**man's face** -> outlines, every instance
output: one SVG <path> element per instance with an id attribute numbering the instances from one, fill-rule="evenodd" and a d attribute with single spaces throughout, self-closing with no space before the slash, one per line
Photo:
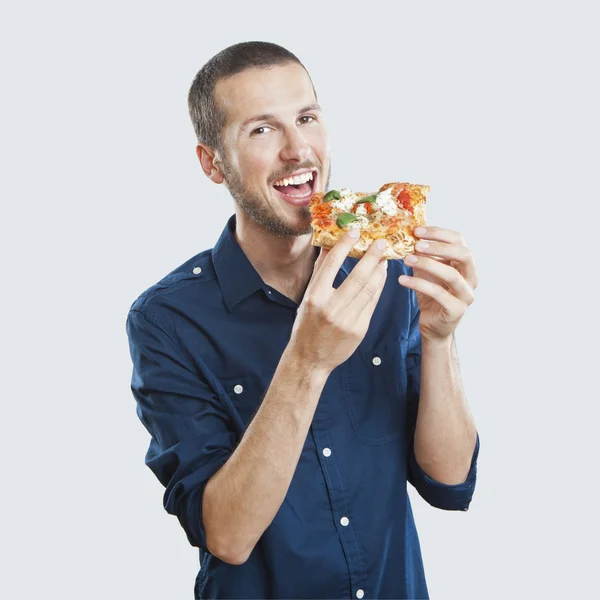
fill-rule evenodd
<path id="1" fill-rule="evenodd" d="M 309 202 L 314 193 L 327 189 L 330 177 L 329 143 L 322 115 L 315 98 L 311 82 L 304 68 L 296 63 L 264 69 L 252 68 L 218 82 L 215 91 L 215 99 L 227 118 L 222 132 L 223 148 L 221 159 L 223 174 L 230 193 L 242 211 L 260 226 L 279 237 L 288 238 L 311 233 Z M 300 178 L 282 187 L 282 180 L 298 174 Z M 312 174 L 312 180 L 299 184 L 307 173 Z"/>

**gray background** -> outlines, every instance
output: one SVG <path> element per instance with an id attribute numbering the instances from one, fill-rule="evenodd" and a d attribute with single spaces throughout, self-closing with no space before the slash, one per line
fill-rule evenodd
<path id="1" fill-rule="evenodd" d="M 481 279 L 476 299 L 456 333 L 464 384 L 482 439 L 478 484 L 470 511 L 455 514 L 431 508 L 410 488 L 432 599 L 587 598 L 597 595 L 597 533 L 598 298 L 596 290 L 598 234 L 598 19 L 592 3 L 376 3 L 195 2 L 28 2 L 2 11 L 0 30 L 2 65 L 2 407 L 2 598 L 192 598 L 197 556 L 175 519 L 162 509 L 163 489 L 143 462 L 149 438 L 135 414 L 125 323 L 127 310 L 137 295 L 191 256 L 213 245 L 234 206 L 225 189 L 208 182 L 198 165 L 186 103 L 188 86 L 203 63 L 228 44 L 255 39 L 278 42 L 296 53 L 312 74 L 327 120 L 332 143 L 333 185 L 373 190 L 386 181 L 402 180 L 430 184 L 429 223 L 461 231 L 474 252 Z"/>

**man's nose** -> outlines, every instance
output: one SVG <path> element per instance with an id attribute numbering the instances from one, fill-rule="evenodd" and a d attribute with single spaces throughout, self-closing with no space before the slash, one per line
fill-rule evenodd
<path id="1" fill-rule="evenodd" d="M 283 161 L 294 161 L 301 162 L 306 160 L 310 157 L 311 149 L 307 141 L 303 135 L 295 129 L 286 132 L 284 145 L 280 152 L 280 156 Z"/>

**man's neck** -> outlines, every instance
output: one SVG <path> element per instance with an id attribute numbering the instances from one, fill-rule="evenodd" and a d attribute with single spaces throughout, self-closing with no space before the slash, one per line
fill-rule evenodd
<path id="1" fill-rule="evenodd" d="M 236 222 L 235 238 L 250 262 L 266 284 L 285 295 L 298 304 L 300 303 L 312 274 L 314 263 L 319 253 L 319 249 L 312 245 L 312 239 L 310 234 L 291 238 L 282 238 L 264 230 L 250 220 L 240 219 L 238 214 Z"/>

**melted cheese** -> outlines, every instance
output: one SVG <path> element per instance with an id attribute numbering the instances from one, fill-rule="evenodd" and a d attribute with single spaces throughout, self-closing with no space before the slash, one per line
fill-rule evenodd
<path id="1" fill-rule="evenodd" d="M 370 223 L 367 217 L 365 216 L 357 216 L 357 220 L 350 223 L 347 227 L 348 228 L 363 228 L 368 227 Z"/>
<path id="2" fill-rule="evenodd" d="M 341 188 L 340 191 L 340 199 L 331 201 L 332 207 L 340 212 L 349 212 L 358 199 L 357 195 L 348 188 Z"/>
<path id="3" fill-rule="evenodd" d="M 398 209 L 397 201 L 392 195 L 392 188 L 389 188 L 377 194 L 376 203 L 380 208 L 382 212 L 390 216 L 396 216 Z"/>

